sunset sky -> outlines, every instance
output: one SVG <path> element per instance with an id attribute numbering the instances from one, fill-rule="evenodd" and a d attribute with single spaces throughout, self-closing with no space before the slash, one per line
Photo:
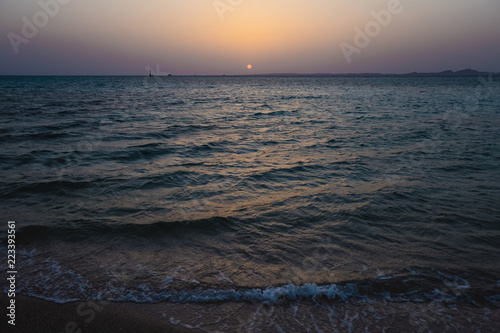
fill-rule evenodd
<path id="1" fill-rule="evenodd" d="M 392 14 L 385 26 L 377 22 L 371 12 L 387 11 L 395 0 L 168 0 L 40 0 L 0 0 L 0 75 L 46 75 L 144 75 L 149 67 L 156 71 L 158 64 L 161 73 L 184 74 L 200 74 L 320 73 L 377 72 L 389 73 L 424 72 L 471 68 L 482 71 L 500 72 L 500 0 L 401 0 L 397 14 Z M 372 27 L 369 44 L 355 47 L 356 28 L 364 30 Z M 341 43 L 358 48 L 347 61 L 341 47 Z"/>

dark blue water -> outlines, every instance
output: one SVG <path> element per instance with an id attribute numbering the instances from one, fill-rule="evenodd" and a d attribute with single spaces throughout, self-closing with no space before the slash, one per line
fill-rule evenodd
<path id="1" fill-rule="evenodd" d="M 497 78 L 283 78 L 183 77 L 153 78 L 130 77 L 0 77 L 0 210 L 6 231 L 7 220 L 17 220 L 19 293 L 61 302 L 90 298 L 142 302 L 186 302 L 253 301 L 270 303 L 285 299 L 318 298 L 348 300 L 387 298 L 395 302 L 465 302 L 492 309 L 500 306 L 500 86 Z"/>

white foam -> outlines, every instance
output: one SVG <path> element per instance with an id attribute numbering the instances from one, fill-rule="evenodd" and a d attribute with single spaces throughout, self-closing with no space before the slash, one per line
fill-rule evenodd
<path id="1" fill-rule="evenodd" d="M 335 284 L 321 286 L 311 283 L 298 286 L 292 284 L 276 287 L 268 287 L 264 289 L 255 288 L 253 289 L 242 289 L 238 290 L 232 289 L 224 289 L 220 290 L 214 289 L 174 292 L 166 292 L 161 296 L 162 300 L 178 302 L 196 302 L 233 301 L 247 301 L 267 303 L 275 303 L 283 299 L 291 300 L 295 300 L 303 298 L 310 298 L 315 299 L 319 297 L 325 297 L 329 299 L 342 299 L 344 300 L 350 296 L 357 294 L 357 288 L 351 285 L 345 286 L 339 286 Z M 134 301 L 139 301 L 142 297 L 136 297 Z"/>

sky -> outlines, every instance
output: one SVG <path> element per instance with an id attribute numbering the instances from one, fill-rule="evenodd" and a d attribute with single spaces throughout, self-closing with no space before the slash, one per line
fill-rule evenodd
<path id="1" fill-rule="evenodd" d="M 273 73 L 361 73 L 366 72 L 389 73 L 430 72 L 471 68 L 481 71 L 500 72 L 500 0 L 237 0 L 0 0 L 0 75 L 145 75 L 151 70 L 156 75 L 229 75 Z"/>

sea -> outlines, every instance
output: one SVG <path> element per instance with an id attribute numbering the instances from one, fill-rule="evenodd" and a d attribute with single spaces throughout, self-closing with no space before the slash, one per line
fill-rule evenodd
<path id="1" fill-rule="evenodd" d="M 7 273 L 7 221 L 16 221 L 16 293 L 58 303 L 89 300 L 143 304 L 188 309 L 177 316 L 162 313 L 171 324 L 211 332 L 375 332 L 393 328 L 395 324 L 384 321 L 389 312 L 409 324 L 404 329 L 417 332 L 499 332 L 500 290 L 500 77 L 214 77 L 205 76 L 137 77 L 88 77 L 0 77 L 0 199 L 2 266 Z M 0 283 L 5 297 L 9 285 L 4 278 Z"/>

